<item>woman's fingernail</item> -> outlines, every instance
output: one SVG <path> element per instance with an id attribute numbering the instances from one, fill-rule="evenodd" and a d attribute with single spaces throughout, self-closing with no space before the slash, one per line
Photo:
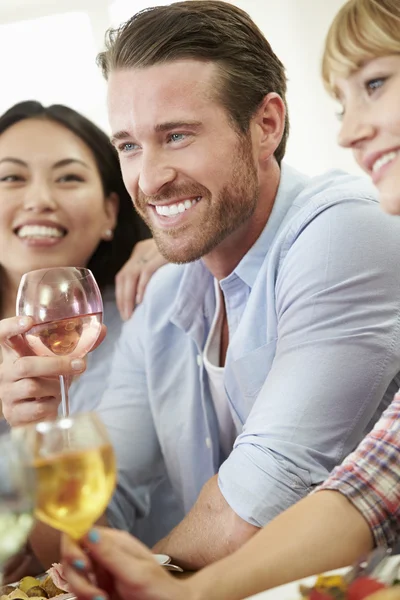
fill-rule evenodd
<path id="1" fill-rule="evenodd" d="M 19 320 L 19 326 L 22 328 L 24 328 L 28 326 L 30 322 L 30 321 L 29 317 L 21 317 Z"/>
<path id="2" fill-rule="evenodd" d="M 77 569 L 82 571 L 83 570 L 84 570 L 86 566 L 84 561 L 80 559 L 76 559 L 72 562 L 72 566 Z"/>
<path id="3" fill-rule="evenodd" d="M 95 529 L 91 529 L 88 534 L 88 540 L 92 543 L 96 543 L 100 540 L 100 536 L 99 532 Z"/>
<path id="4" fill-rule="evenodd" d="M 137 294 L 135 300 L 136 305 L 140 304 L 142 300 L 142 298 L 140 294 Z"/>
<path id="5" fill-rule="evenodd" d="M 101 595 L 96 595 L 92 597 L 92 600 L 106 600 L 106 597 Z"/>
<path id="6" fill-rule="evenodd" d="M 71 361 L 71 366 L 73 370 L 78 371 L 82 371 L 84 368 L 85 364 L 83 360 L 79 359 L 75 359 Z"/>

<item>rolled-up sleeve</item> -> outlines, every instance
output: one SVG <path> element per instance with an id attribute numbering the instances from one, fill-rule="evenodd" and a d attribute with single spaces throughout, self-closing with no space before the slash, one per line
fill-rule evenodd
<path id="1" fill-rule="evenodd" d="M 397 394 L 392 403 L 372 430 L 360 444 L 330 476 L 316 491 L 333 490 L 340 492 L 356 507 L 366 520 L 372 532 L 376 545 L 392 547 L 397 543 L 400 537 L 400 394 Z"/>
<path id="2" fill-rule="evenodd" d="M 387 218 L 373 203 L 354 200 L 328 208 L 287 235 L 287 252 L 283 255 L 277 271 L 273 298 L 267 298 L 267 302 L 275 302 L 277 323 L 276 351 L 272 366 L 229 456 L 219 470 L 219 488 L 233 510 L 247 522 L 261 527 L 315 488 L 356 446 L 373 425 L 389 402 L 382 399 L 393 397 L 400 358 L 399 328 L 400 280 L 399 260 L 400 242 L 397 229 L 389 228 Z"/>

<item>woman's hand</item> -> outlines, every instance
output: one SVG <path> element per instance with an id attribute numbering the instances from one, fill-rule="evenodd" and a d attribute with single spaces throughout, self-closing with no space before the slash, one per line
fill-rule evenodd
<path id="1" fill-rule="evenodd" d="M 73 359 L 67 356 L 53 357 L 39 357 L 34 355 L 26 343 L 22 334 L 28 331 L 33 325 L 33 320 L 29 317 L 13 317 L 0 321 L 0 343 L 3 361 L 0 367 L 0 396 L 2 404 L 3 415 L 12 427 L 46 419 L 51 419 L 57 416 L 60 399 L 60 392 L 59 375 L 73 377 L 82 373 L 86 367 L 84 359 Z M 96 344 L 97 347 L 104 338 L 107 329 L 103 326 L 102 332 Z"/>
<path id="2" fill-rule="evenodd" d="M 69 583 L 70 591 L 76 595 L 79 600 L 107 599 L 120 600 L 194 600 L 194 596 L 190 592 L 185 581 L 176 580 L 157 563 L 154 557 L 146 547 L 126 532 L 99 527 L 91 530 L 81 542 L 81 548 L 69 538 L 64 535 L 62 547 L 64 574 Z"/>
<path id="3" fill-rule="evenodd" d="M 138 242 L 135 246 L 129 260 L 119 272 L 116 277 L 116 301 L 121 317 L 125 320 L 129 319 L 136 305 L 141 303 L 145 289 L 151 277 L 159 268 L 167 263 L 159 252 L 155 242 L 152 238 Z"/>

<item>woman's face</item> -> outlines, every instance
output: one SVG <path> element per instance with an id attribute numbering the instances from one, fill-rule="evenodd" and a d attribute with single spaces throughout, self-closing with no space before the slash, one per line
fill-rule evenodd
<path id="1" fill-rule="evenodd" d="M 342 124 L 339 136 L 340 145 L 352 149 L 355 159 L 362 169 L 370 175 L 379 192 L 382 208 L 390 214 L 400 214 L 400 55 L 391 55 L 371 60 L 348 78 L 334 78 L 334 83 L 343 109 Z"/>
<path id="2" fill-rule="evenodd" d="M 45 267 L 70 266 L 85 266 L 102 239 L 107 239 L 107 231 L 116 227 L 117 200 L 112 196 L 105 199 L 101 179 L 92 152 L 81 139 L 66 128 L 50 120 L 26 119 L 8 128 L 0 137 L 0 263 L 9 275 L 19 276 L 28 271 Z"/>

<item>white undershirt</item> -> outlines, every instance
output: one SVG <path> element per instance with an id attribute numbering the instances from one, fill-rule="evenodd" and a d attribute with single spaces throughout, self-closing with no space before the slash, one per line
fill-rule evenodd
<path id="1" fill-rule="evenodd" d="M 217 280 L 215 280 L 216 306 L 215 313 L 209 334 L 205 345 L 204 354 L 204 366 L 208 375 L 210 390 L 218 421 L 219 427 L 221 448 L 227 457 L 232 450 L 233 443 L 236 437 L 236 431 L 230 410 L 229 403 L 225 390 L 224 383 L 224 368 L 219 366 L 220 362 L 220 350 L 222 326 L 222 312 L 221 291 Z"/>

